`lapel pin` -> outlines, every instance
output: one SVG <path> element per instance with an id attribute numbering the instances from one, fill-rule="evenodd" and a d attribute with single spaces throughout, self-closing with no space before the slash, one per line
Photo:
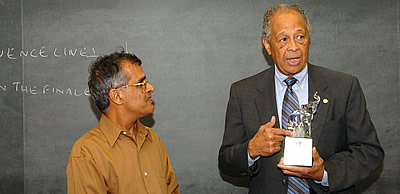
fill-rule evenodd
<path id="1" fill-rule="evenodd" d="M 326 99 L 323 99 L 323 103 L 326 104 L 328 103 L 328 99 L 324 98 Z"/>

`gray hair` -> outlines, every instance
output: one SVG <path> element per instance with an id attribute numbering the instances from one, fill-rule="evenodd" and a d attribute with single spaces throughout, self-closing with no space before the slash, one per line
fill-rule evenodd
<path id="1" fill-rule="evenodd" d="M 262 35 L 269 43 L 270 41 L 270 35 L 271 31 L 270 22 L 271 17 L 276 13 L 280 11 L 285 11 L 292 10 L 298 12 L 303 18 L 306 24 L 308 32 L 310 33 L 311 31 L 311 26 L 308 19 L 306 12 L 299 6 L 296 4 L 289 5 L 287 4 L 281 4 L 266 9 L 264 15 L 264 19 L 262 27 Z"/>
<path id="2" fill-rule="evenodd" d="M 107 112 L 110 102 L 109 96 L 108 95 L 110 90 L 124 85 L 127 85 L 130 79 L 130 76 L 126 75 L 121 64 L 125 61 L 129 61 L 131 64 L 141 66 L 142 62 L 135 54 L 126 53 L 122 50 L 113 53 L 109 55 L 99 57 L 90 65 L 89 70 L 90 75 L 88 82 L 89 89 L 91 96 L 95 102 L 100 111 L 103 113 Z"/>

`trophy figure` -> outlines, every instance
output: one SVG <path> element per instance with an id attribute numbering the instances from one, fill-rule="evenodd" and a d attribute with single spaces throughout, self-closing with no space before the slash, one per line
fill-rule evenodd
<path id="1" fill-rule="evenodd" d="M 312 166 L 312 148 L 311 127 L 311 123 L 313 119 L 313 115 L 316 113 L 320 100 L 320 96 L 317 95 L 316 91 L 313 97 L 314 97 L 314 101 L 307 104 L 302 105 L 300 109 L 292 112 L 289 117 L 288 130 L 293 132 L 295 134 L 289 138 L 289 136 L 285 137 L 284 162 L 283 160 L 284 165 L 307 166 Z"/>

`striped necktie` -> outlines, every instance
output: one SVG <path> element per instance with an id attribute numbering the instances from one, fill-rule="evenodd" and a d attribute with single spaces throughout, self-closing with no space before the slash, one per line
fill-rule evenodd
<path id="1" fill-rule="evenodd" d="M 293 91 L 292 87 L 297 81 L 297 79 L 293 77 L 289 77 L 283 81 L 287 84 L 287 88 L 284 96 L 282 110 L 282 125 L 283 129 L 287 129 L 288 124 L 289 116 L 294 110 L 298 110 L 299 108 L 299 103 L 298 98 L 294 91 Z M 310 193 L 308 184 L 305 179 L 300 178 L 291 176 L 289 176 L 288 179 L 288 192 L 286 192 L 292 194 L 303 193 Z"/>

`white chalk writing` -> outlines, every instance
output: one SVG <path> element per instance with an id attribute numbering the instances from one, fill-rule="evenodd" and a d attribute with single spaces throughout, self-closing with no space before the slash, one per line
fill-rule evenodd
<path id="1" fill-rule="evenodd" d="M 69 48 L 63 47 L 47 48 L 46 46 L 42 46 L 39 48 L 33 48 L 29 49 L 19 50 L 13 47 L 5 48 L 0 48 L 0 58 L 3 58 L 13 60 L 24 57 L 39 58 L 46 58 L 52 56 L 59 58 L 60 57 L 76 57 L 74 56 L 79 57 L 94 58 L 99 56 L 96 53 L 96 49 L 93 47 L 89 47 Z M 128 49 L 128 42 L 125 42 L 125 49 L 124 47 L 125 52 L 129 52 Z"/>
<path id="2" fill-rule="evenodd" d="M 42 90 L 42 93 L 45 94 L 53 93 L 54 94 L 62 94 L 74 96 L 80 96 L 84 95 L 86 96 L 90 96 L 89 90 L 90 89 L 86 88 L 82 91 L 78 90 L 79 89 L 67 88 L 60 88 L 48 85 L 45 85 Z"/>
<path id="3" fill-rule="evenodd" d="M 16 49 L 12 47 L 5 49 L 1 49 L 0 52 L 0 58 L 6 58 L 11 60 L 15 60 L 19 57 L 45 58 L 49 57 L 51 55 L 55 57 L 70 56 L 75 57 L 73 56 L 78 56 L 82 57 L 91 58 L 97 57 L 95 48 L 89 48 L 85 47 L 81 48 L 57 48 L 49 49 L 44 46 L 40 47 L 42 48 L 35 48 L 27 50 L 16 50 Z"/>
<path id="4" fill-rule="evenodd" d="M 78 89 L 79 88 L 67 87 L 61 87 L 49 84 L 45 84 L 41 86 L 35 85 L 24 84 L 20 81 L 14 81 L 14 82 L 7 84 L 1 84 L 0 87 L 0 91 L 1 93 L 10 92 L 15 92 L 33 95 L 50 95 L 54 94 L 59 95 L 67 95 L 76 97 L 85 96 L 90 96 L 90 93 L 88 88 Z M 11 91 L 8 91 L 9 88 L 11 88 Z M 9 85 L 11 87 L 6 87 Z"/>
<path id="5" fill-rule="evenodd" d="M 15 91 L 19 92 L 18 91 L 25 93 L 29 93 L 28 92 L 31 94 L 37 94 L 36 87 L 36 86 L 31 87 L 29 86 L 22 85 L 21 82 L 15 82 L 11 83 L 15 86 Z"/>
<path id="6" fill-rule="evenodd" d="M 0 85 L 0 89 L 4 91 L 6 91 L 7 87 L 7 85 Z"/>

